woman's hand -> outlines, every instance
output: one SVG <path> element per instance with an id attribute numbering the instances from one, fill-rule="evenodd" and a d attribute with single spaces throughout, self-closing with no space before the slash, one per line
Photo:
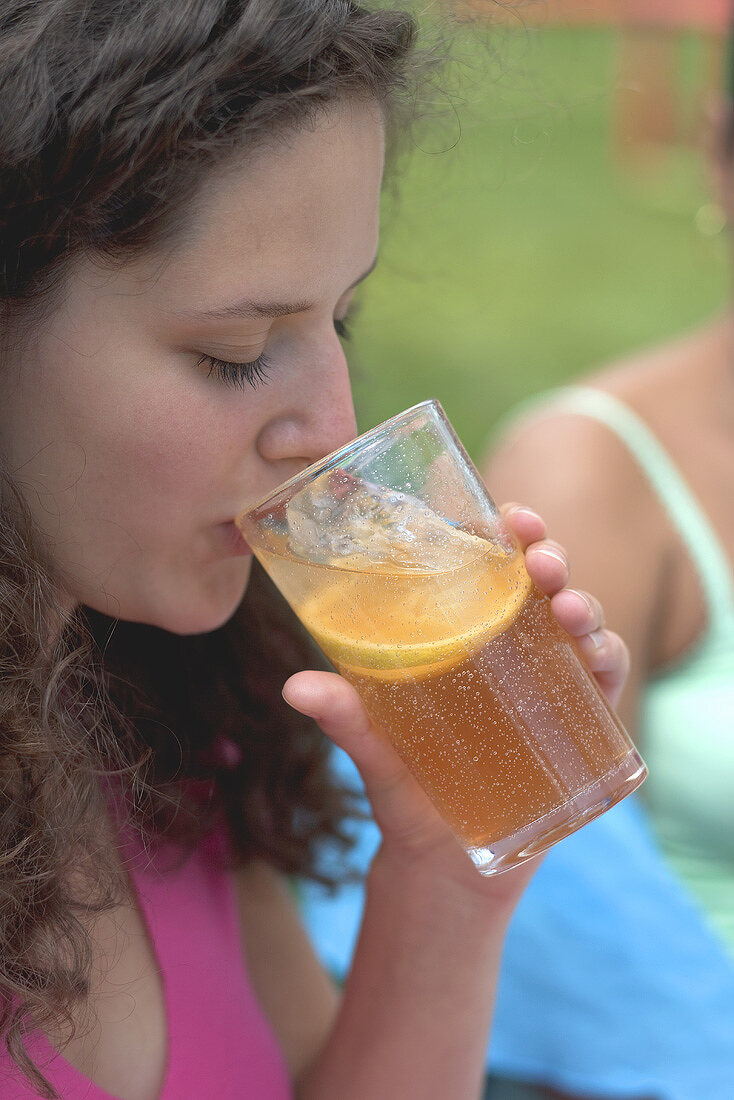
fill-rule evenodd
<path id="1" fill-rule="evenodd" d="M 389 866 L 398 877 L 432 876 L 438 889 L 446 889 L 449 884 L 492 905 L 513 906 L 539 860 L 533 860 L 514 871 L 482 879 L 462 848 L 389 742 L 374 728 L 354 688 L 341 677 L 329 672 L 306 671 L 289 678 L 282 692 L 289 705 L 316 720 L 327 735 L 352 758 L 360 773 L 384 842 L 375 862 L 381 867 Z M 537 587 L 550 597 L 552 610 L 560 625 L 577 640 L 593 674 L 612 705 L 618 700 L 630 665 L 626 647 L 619 637 L 604 629 L 603 611 L 595 598 L 567 587 L 569 568 L 564 549 L 546 537 L 545 524 L 535 512 L 512 503 L 502 509 L 505 521 L 515 534 L 526 555 L 527 570 Z"/>

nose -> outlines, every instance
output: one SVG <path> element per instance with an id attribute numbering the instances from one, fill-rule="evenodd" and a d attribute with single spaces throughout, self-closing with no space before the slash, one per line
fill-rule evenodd
<path id="1" fill-rule="evenodd" d="M 318 368 L 305 370 L 294 379 L 282 408 L 260 431 L 257 441 L 258 452 L 267 463 L 278 466 L 283 480 L 353 439 L 357 431 L 348 367 L 342 347 L 335 335 L 327 348 L 322 348 Z"/>

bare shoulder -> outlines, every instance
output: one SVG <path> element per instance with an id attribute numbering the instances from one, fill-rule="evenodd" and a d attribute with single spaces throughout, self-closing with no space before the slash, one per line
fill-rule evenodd
<path id="1" fill-rule="evenodd" d="M 564 529 L 582 517 L 584 502 L 592 508 L 600 521 L 619 522 L 633 515 L 639 537 L 655 538 L 667 530 L 667 517 L 654 499 L 648 481 L 636 460 L 617 436 L 595 419 L 574 413 L 549 399 L 548 404 L 511 423 L 485 460 L 484 470 L 490 489 L 499 500 L 519 498 L 546 510 L 549 520 L 560 523 Z M 734 333 L 731 316 L 722 317 L 699 329 L 613 363 L 583 378 L 583 384 L 614 396 L 635 412 L 671 451 L 684 423 L 687 436 L 709 421 L 704 406 L 719 389 L 716 382 L 723 361 L 728 369 Z"/>
<path id="2" fill-rule="evenodd" d="M 517 500 L 541 510 L 549 525 L 562 527 L 554 536 L 560 539 L 581 524 L 585 530 L 593 513 L 605 525 L 618 523 L 625 515 L 637 510 L 647 491 L 645 480 L 636 461 L 618 437 L 598 421 L 550 404 L 510 424 L 485 458 L 483 470 L 490 492 L 498 501 Z"/>
<path id="3" fill-rule="evenodd" d="M 638 465 L 618 438 L 605 427 L 591 418 L 573 413 L 550 401 L 547 405 L 512 423 L 494 448 L 489 460 L 495 479 L 531 478 L 547 495 L 564 496 L 555 470 L 572 471 L 577 489 L 582 490 L 585 483 L 598 495 L 603 492 L 607 505 L 616 499 L 622 508 L 629 492 L 645 495 L 646 483 Z M 732 320 L 727 316 L 700 329 L 612 363 L 584 377 L 583 384 L 614 396 L 639 415 L 655 433 L 666 436 L 668 423 L 678 426 L 680 412 L 690 412 L 691 404 L 705 399 L 707 387 L 703 383 L 707 374 L 717 371 L 732 338 Z M 553 462 L 543 470 L 537 465 L 551 451 Z"/>
<path id="4" fill-rule="evenodd" d="M 634 407 L 648 406 L 653 397 L 663 406 L 670 402 L 676 403 L 700 392 L 706 375 L 712 372 L 718 373 L 722 360 L 728 363 L 734 336 L 734 318 L 728 312 L 695 329 L 608 363 L 587 376 L 588 382 L 615 394 Z"/>
<path id="5" fill-rule="evenodd" d="M 333 1024 L 338 1007 L 338 992 L 316 956 L 300 919 L 294 895 L 284 878 L 264 862 L 254 862 L 233 872 L 240 917 L 243 950 L 250 978 L 259 1001 L 280 1043 L 293 1081 L 297 1082 L 322 1047 Z"/>

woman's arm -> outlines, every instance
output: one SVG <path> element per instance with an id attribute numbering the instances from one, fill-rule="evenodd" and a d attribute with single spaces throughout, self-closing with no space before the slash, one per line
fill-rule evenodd
<path id="1" fill-rule="evenodd" d="M 361 773 L 384 842 L 368 876 L 366 907 L 359 942 L 340 1008 L 326 1042 L 296 1082 L 299 1100 L 382 1100 L 394 1097 L 404 1100 L 475 1100 L 479 1095 L 502 942 L 509 917 L 533 869 L 530 864 L 496 877 L 482 878 L 389 743 L 374 730 L 357 694 L 346 681 L 331 673 L 309 672 L 290 678 L 283 692 L 289 703 L 318 720 L 325 732 L 351 756 Z M 599 611 L 574 594 L 560 591 L 569 576 L 564 557 L 553 545 L 540 544 L 545 526 L 532 512 L 516 511 L 507 517 L 526 548 L 528 569 L 537 585 L 553 597 L 553 609 L 562 625 L 571 624 L 595 671 L 604 676 L 610 695 L 618 694 L 626 669 L 626 651 L 618 638 L 604 631 L 600 649 L 583 637 L 599 626 Z"/>
<path id="2" fill-rule="evenodd" d="M 486 1050 L 503 939 L 514 902 L 534 868 L 529 865 L 501 876 L 514 882 L 502 884 L 495 906 L 463 892 L 448 876 L 442 879 L 379 854 L 368 876 L 366 907 L 359 942 L 339 1012 L 328 1039 L 309 1070 L 297 1081 L 298 1100 L 382 1100 L 387 1097 L 415 1100 L 478 1100 L 485 1071 Z"/>

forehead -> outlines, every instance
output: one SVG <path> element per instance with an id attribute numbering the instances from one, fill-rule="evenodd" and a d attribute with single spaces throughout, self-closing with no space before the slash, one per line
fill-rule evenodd
<path id="1" fill-rule="evenodd" d="M 180 244 L 171 252 L 157 282 L 161 291 L 186 299 L 187 307 L 204 310 L 255 284 L 260 295 L 281 295 L 285 285 L 294 293 L 301 289 L 305 297 L 318 296 L 332 280 L 350 282 L 372 258 L 377 238 L 384 149 L 384 129 L 379 109 L 373 104 L 345 103 L 320 114 L 311 124 L 273 141 L 249 158 L 241 156 L 205 180 L 188 218 Z M 248 285 L 233 285 L 233 273 L 247 280 Z"/>

